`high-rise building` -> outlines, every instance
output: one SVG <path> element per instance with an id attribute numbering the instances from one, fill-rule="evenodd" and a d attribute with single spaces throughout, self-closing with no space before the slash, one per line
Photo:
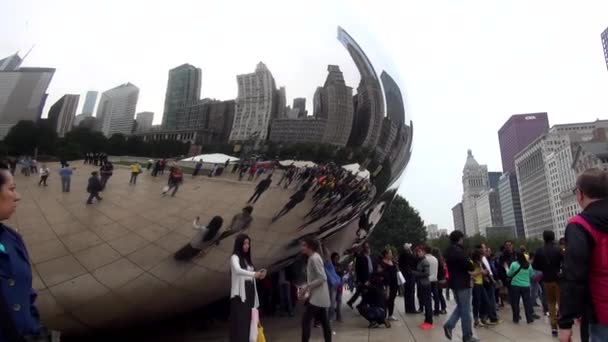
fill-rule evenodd
<path id="1" fill-rule="evenodd" d="M 2 59 L 0 59 L 0 71 L 15 71 L 19 69 L 23 60 L 18 56 L 18 53 L 16 53 L 12 55 Z"/>
<path id="2" fill-rule="evenodd" d="M 323 87 L 317 87 L 313 97 L 313 116 L 316 118 L 320 117 L 323 114 L 321 113 L 323 106 L 322 101 L 322 97 Z M 352 98 L 348 100 L 351 102 Z"/>
<path id="3" fill-rule="evenodd" d="M 500 226 L 502 225 L 502 219 L 499 195 L 498 189 L 494 188 L 489 188 L 488 190 L 484 190 L 481 192 L 476 200 L 476 206 L 479 231 L 481 235 L 487 236 L 487 230 L 493 227 Z"/>
<path id="4" fill-rule="evenodd" d="M 488 171 L 486 165 L 480 165 L 475 159 L 471 150 L 468 150 L 467 156 L 467 160 L 463 169 L 462 184 L 463 182 L 463 198 L 462 202 L 464 215 L 465 229 L 465 233 L 468 237 L 482 232 L 479 226 L 479 221 L 477 211 L 477 200 L 483 191 L 487 191 L 489 187 Z"/>
<path id="5" fill-rule="evenodd" d="M 229 100 L 227 101 L 214 101 L 208 104 L 209 122 L 207 127 L 213 131 L 213 137 L 212 139 L 213 143 L 227 143 L 229 140 L 235 113 L 235 107 L 236 105 L 234 100 Z"/>
<path id="6" fill-rule="evenodd" d="M 286 92 L 285 87 L 280 87 L 277 92 L 277 110 L 276 117 L 279 118 L 283 118 L 287 115 L 286 110 L 287 106 L 286 97 Z"/>
<path id="7" fill-rule="evenodd" d="M 304 98 L 294 98 L 293 103 L 293 109 L 297 109 L 298 113 L 297 118 L 304 118 L 307 116 L 306 103 L 306 99 Z"/>
<path id="8" fill-rule="evenodd" d="M 300 118 L 300 119 L 285 118 L 283 119 L 276 119 L 272 121 L 270 131 L 269 140 L 274 142 L 291 143 L 313 143 L 321 141 L 323 137 L 323 133 L 327 124 L 327 120 L 323 118 Z"/>
<path id="9" fill-rule="evenodd" d="M 501 175 L 498 185 L 501 213 L 504 226 L 512 227 L 513 231 L 513 236 L 519 238 L 525 238 L 525 233 L 524 226 L 517 180 L 516 175 L 508 172 Z"/>
<path id="10" fill-rule="evenodd" d="M 320 106 L 319 117 L 327 120 L 322 139 L 323 142 L 339 146 L 345 146 L 348 142 L 352 128 L 353 116 L 352 88 L 346 85 L 342 73 L 338 65 L 328 65 L 328 75 L 324 85 L 320 93 L 320 104 L 314 104 Z"/>
<path id="11" fill-rule="evenodd" d="M 254 73 L 239 75 L 237 76 L 238 94 L 236 101 L 236 107 L 232 129 L 230 136 L 230 141 L 242 141 L 251 139 L 256 140 L 266 140 L 269 132 L 270 122 L 273 116 L 273 105 L 277 102 L 274 98 L 276 93 L 275 82 L 271 73 L 264 63 L 259 62 Z"/>
<path id="12" fill-rule="evenodd" d="M 601 36 L 605 58 L 607 69 L 608 67 L 608 28 L 602 32 Z"/>
<path id="13" fill-rule="evenodd" d="M 224 143 L 228 142 L 234 118 L 235 106 L 235 100 L 221 101 L 205 98 L 194 104 L 187 105 L 178 111 L 178 116 L 180 120 L 177 124 L 179 130 L 197 130 L 199 137 L 205 136 L 205 138 L 197 141 L 205 141 L 205 143 Z"/>
<path id="14" fill-rule="evenodd" d="M 126 83 L 106 91 L 102 93 L 98 107 L 96 116 L 98 120 L 99 129 L 105 136 L 110 137 L 114 134 L 130 135 L 132 133 L 134 118 L 139 92 L 139 88 L 130 83 Z"/>
<path id="15" fill-rule="evenodd" d="M 152 112 L 139 112 L 141 113 L 137 113 L 136 118 L 137 127 L 136 131 L 139 132 L 146 132 L 150 130 L 152 126 L 154 117 L 154 113 Z"/>
<path id="16" fill-rule="evenodd" d="M 13 61 L 19 56 L 12 56 L 11 62 L 3 58 L 4 70 L 0 70 L 0 139 L 4 138 L 11 128 L 21 120 L 37 121 L 41 116 L 42 112 L 47 96 L 46 91 L 56 70 L 52 68 L 20 68 L 18 63 Z"/>
<path id="17" fill-rule="evenodd" d="M 74 125 L 75 116 L 80 96 L 73 94 L 67 94 L 62 97 L 54 104 L 51 107 L 48 114 L 48 119 L 51 125 L 56 131 L 59 137 L 64 137 L 66 133 L 70 131 Z"/>
<path id="18" fill-rule="evenodd" d="M 379 139 L 382 128 L 382 123 L 384 116 L 384 100 L 379 78 L 376 73 L 371 63 L 366 55 L 358 44 L 346 31 L 339 27 L 338 30 L 338 39 L 348 51 L 360 74 L 360 82 L 357 88 L 357 94 L 353 97 L 354 105 L 354 111 L 353 126 L 349 140 L 348 146 L 361 146 L 376 147 Z"/>
<path id="19" fill-rule="evenodd" d="M 514 156 L 520 152 L 540 136 L 549 130 L 548 113 L 533 113 L 527 114 L 512 115 L 500 129 L 498 133 L 502 162 L 503 172 L 515 173 Z"/>
<path id="20" fill-rule="evenodd" d="M 178 113 L 181 108 L 195 103 L 199 101 L 201 94 L 201 85 L 202 73 L 201 69 L 188 64 L 183 64 L 169 71 L 162 125 L 164 129 L 173 129 L 177 128 L 177 122 L 179 122 Z"/>
<path id="21" fill-rule="evenodd" d="M 84 114 L 88 116 L 92 116 L 94 110 L 98 95 L 98 91 L 87 91 L 85 98 L 85 101 L 82 110 L 81 114 Z"/>
<path id="22" fill-rule="evenodd" d="M 466 230 L 464 219 L 464 214 L 462 202 L 458 202 L 452 209 L 452 213 L 454 225 L 454 230 L 458 230 L 463 232 L 463 234 Z"/>

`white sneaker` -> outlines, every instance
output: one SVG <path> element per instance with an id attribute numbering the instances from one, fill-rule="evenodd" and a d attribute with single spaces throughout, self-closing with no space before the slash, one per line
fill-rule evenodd
<path id="1" fill-rule="evenodd" d="M 391 316 L 387 319 L 390 321 L 397 321 L 400 319 L 395 318 L 397 317 Z"/>

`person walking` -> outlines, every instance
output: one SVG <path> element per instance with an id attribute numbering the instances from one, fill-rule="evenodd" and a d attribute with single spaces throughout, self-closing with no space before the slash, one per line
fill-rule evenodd
<path id="1" fill-rule="evenodd" d="M 63 165 L 59 171 L 62 187 L 62 192 L 66 193 L 70 191 L 71 179 L 73 172 L 73 168 L 71 168 L 67 163 Z"/>
<path id="2" fill-rule="evenodd" d="M 533 270 L 524 253 L 520 252 L 516 254 L 516 261 L 513 262 L 507 271 L 507 276 L 511 279 L 509 293 L 514 323 L 519 323 L 520 319 L 520 299 L 523 301 L 525 314 L 528 325 L 534 322 L 533 309 L 530 296 L 530 282 Z"/>
<path id="3" fill-rule="evenodd" d="M 333 264 L 335 270 L 341 281 L 337 289 L 336 296 L 336 313 L 335 320 L 342 323 L 342 314 L 341 312 L 344 283 L 344 279 L 345 273 L 344 268 L 340 262 L 340 255 L 334 251 L 331 256 L 331 260 Z"/>
<path id="4" fill-rule="evenodd" d="M 215 238 L 223 223 L 223 219 L 219 216 L 214 216 L 207 226 L 201 225 L 199 216 L 197 217 L 193 223 L 193 228 L 198 231 L 194 236 L 189 243 L 184 246 L 174 254 L 174 258 L 179 261 L 188 261 L 202 253 L 202 251 L 213 243 Z"/>
<path id="5" fill-rule="evenodd" d="M 503 322 L 498 318 L 496 304 L 496 282 L 495 274 L 497 274 L 496 270 L 491 261 L 492 257 L 490 247 L 489 249 L 485 243 L 483 243 L 475 247 L 480 250 L 482 255 L 481 262 L 482 260 L 482 268 L 486 273 L 483 278 L 483 289 L 486 295 L 481 297 L 484 302 L 484 314 L 481 318 L 481 322 L 485 325 L 495 325 Z"/>
<path id="6" fill-rule="evenodd" d="M 285 215 L 301 202 L 305 199 L 306 195 L 306 192 L 301 191 L 297 191 L 297 192 L 293 194 L 290 198 L 290 199 L 280 211 L 272 218 L 272 222 L 274 223 L 275 222 L 280 218 Z"/>
<path id="7" fill-rule="evenodd" d="M 42 164 L 42 166 L 40 169 L 40 179 L 38 185 L 41 186 L 43 185 L 45 188 L 47 185 L 47 180 L 50 173 L 50 171 L 46 164 Z"/>
<path id="8" fill-rule="evenodd" d="M 195 167 L 192 176 L 194 177 L 198 175 L 201 169 L 202 169 L 203 163 L 202 159 L 200 159 L 196 162 Z"/>
<path id="9" fill-rule="evenodd" d="M 323 329 L 324 342 L 332 342 L 332 332 L 327 310 L 330 306 L 330 298 L 327 279 L 322 259 L 318 252 L 319 248 L 319 242 L 311 238 L 306 238 L 301 244 L 301 249 L 303 254 L 308 257 L 307 266 L 307 282 L 299 291 L 300 299 L 306 298 L 305 305 L 305 310 L 302 321 L 302 342 L 308 342 L 310 339 L 312 324 L 316 318 L 321 324 Z"/>
<path id="10" fill-rule="evenodd" d="M 39 313 L 35 303 L 37 295 L 32 285 L 32 265 L 28 257 L 27 248 L 20 234 L 5 224 L 0 222 L 0 341 L 50 341 L 51 337 L 49 332 L 41 325 Z M 0 165 L 0 221 L 5 222 L 13 215 L 17 207 L 17 203 L 20 199 L 20 195 L 16 191 L 16 185 L 13 177 L 6 165 Z"/>
<path id="11" fill-rule="evenodd" d="M 588 321 L 587 327 L 590 342 L 608 341 L 608 206 L 608 173 L 598 168 L 591 168 L 582 173 L 577 179 L 574 193 L 582 212 L 569 220 L 565 232 L 565 241 L 566 245 L 563 262 L 562 280 L 560 290 L 559 314 L 558 325 L 560 330 L 559 335 L 560 342 L 570 341 L 572 337 L 572 326 L 576 318 L 583 317 L 581 328 L 582 333 L 584 321 Z"/>
<path id="12" fill-rule="evenodd" d="M 426 250 L 424 246 L 419 246 L 415 249 L 418 260 L 418 264 L 416 270 L 412 270 L 413 275 L 416 277 L 418 288 L 420 303 L 424 310 L 425 318 L 424 322 L 419 327 L 425 330 L 429 330 L 433 328 L 433 315 L 431 297 L 431 284 L 430 277 L 431 273 L 430 269 L 431 267 L 427 258 L 426 257 Z"/>
<path id="13" fill-rule="evenodd" d="M 174 197 L 179 188 L 179 187 L 183 181 L 183 173 L 180 167 L 176 165 L 171 168 L 171 169 L 168 181 L 168 187 L 161 193 L 164 197 L 169 191 L 173 190 L 170 197 Z"/>
<path id="14" fill-rule="evenodd" d="M 100 201 L 103 199 L 99 196 L 99 192 L 103 191 L 103 187 L 102 185 L 97 171 L 92 171 L 91 176 L 88 181 L 87 191 L 89 194 L 88 200 L 87 200 L 86 204 L 92 204 L 92 201 L 94 198 L 98 200 L 96 201 Z"/>
<path id="15" fill-rule="evenodd" d="M 416 268 L 417 264 L 416 258 L 411 249 L 412 245 L 409 243 L 405 243 L 403 247 L 404 250 L 399 257 L 399 266 L 402 273 L 406 281 L 404 287 L 404 298 L 405 314 L 414 314 L 418 313 L 416 308 L 415 297 L 416 290 L 415 285 L 415 278 L 411 272 Z"/>
<path id="16" fill-rule="evenodd" d="M 557 314 L 557 310 L 559 306 L 560 288 L 559 284 L 563 260 L 563 255 L 561 250 L 555 240 L 555 232 L 546 229 L 543 233 L 544 246 L 537 249 L 532 266 L 536 270 L 542 272 L 543 282 L 543 288 L 549 311 L 551 331 L 553 337 L 558 337 Z"/>
<path id="17" fill-rule="evenodd" d="M 472 297 L 470 272 L 474 270 L 473 266 L 466 254 L 463 247 L 464 235 L 461 231 L 456 230 L 449 234 L 450 245 L 446 251 L 445 255 L 449 276 L 448 286 L 452 290 L 456 304 L 455 308 L 443 326 L 445 337 L 452 341 L 453 330 L 460 319 L 461 323 L 463 342 L 479 342 L 479 339 L 473 336 L 471 311 Z"/>
<path id="18" fill-rule="evenodd" d="M 252 203 L 250 202 L 256 203 L 259 198 L 270 186 L 272 182 L 272 175 L 271 173 L 268 177 L 259 182 L 255 189 L 254 193 L 248 201 L 247 203 Z"/>
<path id="19" fill-rule="evenodd" d="M 394 258 L 391 249 L 385 248 L 382 252 L 382 266 L 384 274 L 383 276 L 384 280 L 384 284 L 388 291 L 388 296 L 386 304 L 387 308 L 387 319 L 391 321 L 397 321 L 398 319 L 394 315 L 394 311 L 395 301 L 397 294 L 399 286 L 397 272 L 398 274 L 398 268 L 393 260 Z"/>
<path id="20" fill-rule="evenodd" d="M 338 287 L 341 286 L 341 279 L 336 270 L 329 251 L 324 250 L 323 254 L 328 258 L 324 261 L 324 266 L 328 285 L 330 302 L 330 306 L 328 309 L 328 319 L 331 321 L 336 319 L 337 313 L 337 295 Z"/>
<path id="21" fill-rule="evenodd" d="M 371 274 L 374 272 L 375 266 L 373 258 L 371 256 L 371 250 L 368 242 L 364 242 L 361 251 L 356 255 L 355 260 L 355 271 L 356 285 L 355 292 L 351 298 L 347 301 L 347 305 L 352 309 L 354 304 L 361 295 L 365 288 L 365 285 L 370 279 Z"/>
<path id="22" fill-rule="evenodd" d="M 129 185 L 136 185 L 137 179 L 137 178 L 142 172 L 142 170 L 140 164 L 137 162 L 135 162 L 130 165 L 130 167 L 131 175 L 129 183 Z"/>
<path id="23" fill-rule="evenodd" d="M 231 275 L 230 318 L 230 342 L 250 342 L 251 329 L 252 325 L 252 310 L 259 308 L 259 301 L 255 283 L 257 279 L 265 279 L 267 272 L 263 269 L 256 272 L 252 262 L 251 255 L 251 240 L 246 234 L 240 234 L 235 238 L 233 253 L 230 259 Z"/>
<path id="24" fill-rule="evenodd" d="M 106 162 L 101 165 L 100 170 L 101 181 L 102 189 L 105 189 L 107 183 L 113 174 L 114 165 L 110 162 Z"/>

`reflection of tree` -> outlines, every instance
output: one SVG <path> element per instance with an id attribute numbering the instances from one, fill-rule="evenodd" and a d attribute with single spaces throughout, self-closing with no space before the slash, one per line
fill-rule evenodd
<path id="1" fill-rule="evenodd" d="M 423 221 L 416 210 L 410 206 L 408 202 L 402 196 L 397 196 L 391 203 L 378 224 L 374 229 L 369 241 L 372 248 L 376 252 L 381 251 L 386 245 L 400 246 L 406 242 L 414 244 L 420 244 L 426 242 L 426 229 Z"/>

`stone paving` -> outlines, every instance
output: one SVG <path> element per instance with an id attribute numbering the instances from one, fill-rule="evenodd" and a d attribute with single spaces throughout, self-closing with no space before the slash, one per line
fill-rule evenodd
<path id="1" fill-rule="evenodd" d="M 392 327 L 388 329 L 383 327 L 372 329 L 367 329 L 367 322 L 354 311 L 344 305 L 343 310 L 343 323 L 333 323 L 332 329 L 336 332 L 333 338 L 333 342 L 379 342 L 383 341 L 398 342 L 415 342 L 448 341 L 445 337 L 442 328 L 443 322 L 448 318 L 447 314 L 435 318 L 435 328 L 428 331 L 422 330 L 418 326 L 424 319 L 423 315 L 404 314 L 402 297 L 398 297 L 395 307 L 399 309 L 398 322 L 392 322 Z M 475 335 L 483 341 L 502 342 L 555 342 L 558 340 L 551 337 L 548 322 L 548 318 L 544 317 L 531 324 L 514 324 L 510 319 L 511 314 L 509 305 L 499 311 L 503 323 L 494 327 L 475 329 Z M 261 321 L 264 326 L 267 342 L 292 342 L 300 340 L 300 319 L 299 315 L 293 318 L 262 318 Z M 228 326 L 223 324 L 203 332 L 192 331 L 168 337 L 162 341 L 208 342 L 206 341 L 221 342 L 228 341 Z M 313 329 L 312 342 L 323 341 L 321 329 Z M 460 324 L 454 331 L 453 341 L 462 341 Z M 449 313 L 453 307 L 454 301 L 448 302 Z M 575 334 L 574 342 L 580 341 L 578 333 Z M 574 328 L 578 331 L 578 325 Z"/>

